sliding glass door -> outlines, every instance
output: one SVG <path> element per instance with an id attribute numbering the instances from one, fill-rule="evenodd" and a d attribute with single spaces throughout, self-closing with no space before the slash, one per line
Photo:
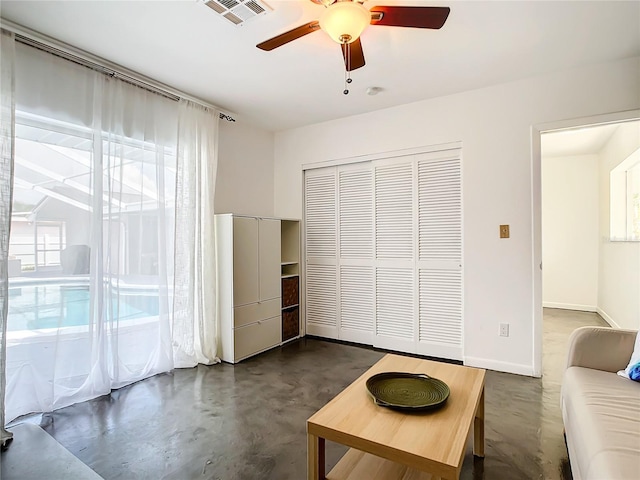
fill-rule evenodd
<path id="1" fill-rule="evenodd" d="M 14 189 L 9 252 L 9 303 L 7 345 L 7 419 L 35 411 L 46 411 L 87 399 L 172 367 L 170 335 L 173 235 L 174 229 L 176 153 L 173 147 L 31 115 L 18 115 L 16 124 Z"/>

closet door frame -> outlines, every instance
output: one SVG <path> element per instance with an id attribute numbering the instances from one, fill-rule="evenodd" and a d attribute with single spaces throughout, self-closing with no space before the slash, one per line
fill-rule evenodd
<path id="1" fill-rule="evenodd" d="M 404 346 L 396 345 L 395 341 L 387 341 L 381 338 L 376 339 L 376 323 L 374 318 L 374 330 L 371 341 L 365 344 L 411 353 L 464 360 L 464 260 L 463 255 L 464 249 L 462 244 L 459 268 L 462 284 L 460 297 L 462 322 L 459 347 L 449 348 L 420 342 L 420 272 L 426 265 L 419 257 L 419 251 L 418 162 L 422 160 L 416 157 L 424 155 L 428 158 L 442 158 L 456 156 L 461 160 L 460 175 L 461 203 L 463 189 L 462 142 L 450 142 L 441 144 L 364 155 L 302 165 L 302 175 L 303 179 L 302 198 L 303 211 L 302 220 L 302 238 L 303 260 L 301 264 L 301 280 L 306 283 L 307 269 L 307 248 L 306 181 L 307 175 L 316 175 L 321 168 L 336 167 L 335 171 L 336 251 L 335 263 L 336 267 L 336 326 L 324 334 L 308 332 L 306 322 L 301 325 L 301 335 L 308 334 L 363 343 L 360 339 L 341 338 L 339 288 L 340 288 L 339 213 L 339 170 L 350 168 L 362 168 L 353 164 L 363 165 L 368 163 L 373 171 L 374 220 L 373 224 L 374 248 L 373 268 L 374 272 L 374 303 L 376 292 L 376 269 L 393 263 L 393 260 L 377 260 L 375 253 L 375 237 L 376 233 L 375 210 L 375 165 L 392 165 L 410 161 L 413 165 L 413 216 L 414 220 L 413 241 L 413 259 L 407 262 L 407 268 L 413 268 L 413 319 L 414 337 L 412 341 L 404 342 Z M 464 213 L 462 209 L 461 214 L 461 238 L 464 239 Z M 300 302 L 307 304 L 306 298 Z M 306 297 L 307 289 L 306 284 L 304 291 Z"/>

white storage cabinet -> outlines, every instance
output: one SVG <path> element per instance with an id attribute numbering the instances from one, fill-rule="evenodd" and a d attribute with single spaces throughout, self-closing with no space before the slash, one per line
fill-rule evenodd
<path id="1" fill-rule="evenodd" d="M 236 363 L 246 358 L 281 344 L 281 221 L 277 219 L 240 216 L 229 214 L 215 215 L 217 245 L 216 249 L 218 268 L 218 298 L 221 332 L 220 356 L 224 362 Z"/>

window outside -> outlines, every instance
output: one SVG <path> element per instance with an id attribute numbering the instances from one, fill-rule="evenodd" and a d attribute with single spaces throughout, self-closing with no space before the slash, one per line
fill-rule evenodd
<path id="1" fill-rule="evenodd" d="M 612 241 L 640 241 L 640 147 L 610 172 L 610 237 Z"/>

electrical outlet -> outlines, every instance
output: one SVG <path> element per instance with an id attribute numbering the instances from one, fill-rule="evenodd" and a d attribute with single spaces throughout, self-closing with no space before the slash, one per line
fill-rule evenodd
<path id="1" fill-rule="evenodd" d="M 507 323 L 501 323 L 500 326 L 500 333 L 499 331 L 500 336 L 505 337 L 509 337 L 509 324 Z"/>
<path id="2" fill-rule="evenodd" d="M 500 225 L 500 238 L 509 238 L 510 236 L 509 225 Z"/>

